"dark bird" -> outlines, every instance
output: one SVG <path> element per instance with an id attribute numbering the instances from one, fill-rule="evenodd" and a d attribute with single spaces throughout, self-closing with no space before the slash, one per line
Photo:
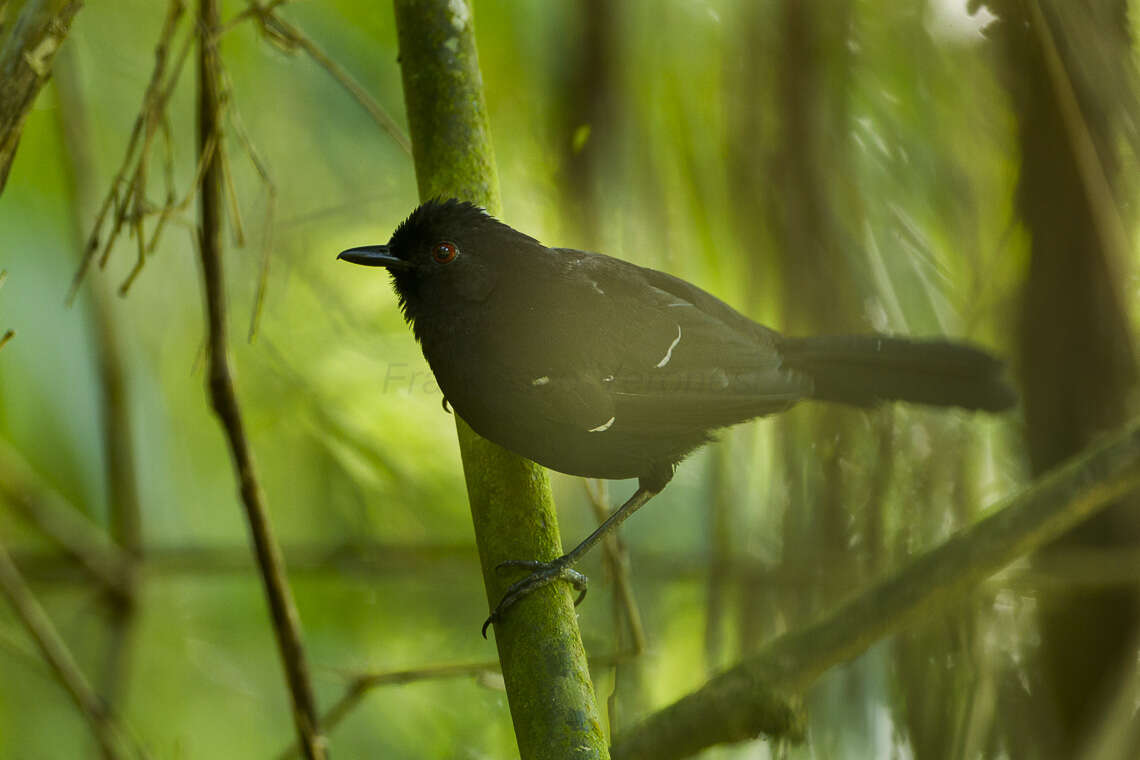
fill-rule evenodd
<path id="1" fill-rule="evenodd" d="M 710 440 L 712 430 L 785 410 L 804 398 L 867 407 L 892 400 L 999 412 L 1015 404 L 1015 394 L 1003 379 L 1003 362 L 984 351 L 964 343 L 867 335 L 788 337 L 755 322 L 695 285 L 670 275 L 596 253 L 549 247 L 501 222 L 469 202 L 436 199 L 417 207 L 385 244 L 344 250 L 337 258 L 389 270 L 404 314 L 450 406 L 480 435 L 546 467 L 572 475 L 610 479 L 638 478 L 638 491 L 580 545 L 553 562 L 516 561 L 504 564 L 533 570 L 509 589 L 486 623 L 496 621 L 513 602 L 555 579 L 570 580 L 584 596 L 585 578 L 570 567 L 597 542 L 665 487 L 681 459 Z"/>

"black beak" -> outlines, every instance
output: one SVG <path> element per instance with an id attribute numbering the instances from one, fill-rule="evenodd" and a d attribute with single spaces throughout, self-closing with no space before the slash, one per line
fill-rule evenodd
<path id="1" fill-rule="evenodd" d="M 361 265 L 385 267 L 391 269 L 405 269 L 411 267 L 410 263 L 390 253 L 388 246 L 384 245 L 370 245 L 352 248 L 341 252 L 337 258 Z"/>

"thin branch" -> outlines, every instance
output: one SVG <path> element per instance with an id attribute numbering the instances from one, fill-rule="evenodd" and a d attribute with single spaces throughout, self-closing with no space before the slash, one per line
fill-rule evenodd
<path id="1" fill-rule="evenodd" d="M 1070 460 L 994 510 L 986 517 L 904 567 L 817 622 L 777 638 L 756 655 L 710 680 L 705 686 L 650 717 L 614 743 L 613 757 L 625 760 L 645 758 L 664 760 L 686 757 L 714 744 L 747 740 L 761 733 L 795 738 L 803 733 L 794 700 L 832 666 L 852 659 L 876 641 L 942 609 L 1006 565 L 1050 541 L 1140 485 L 1140 422 L 1135 422 L 1126 430 Z"/>
<path id="2" fill-rule="evenodd" d="M 212 135 L 200 154 L 194 177 L 183 198 L 174 204 L 168 203 L 155 212 L 159 217 L 152 234 L 151 242 L 144 249 L 141 243 L 136 263 L 120 285 L 118 292 L 121 297 L 126 295 L 145 265 L 146 253 L 152 253 L 166 224 L 176 215 L 185 211 L 197 196 L 207 167 L 219 149 L 218 135 Z M 141 240 L 141 227 L 138 231 Z"/>
<path id="3" fill-rule="evenodd" d="M 626 624 L 633 652 L 638 655 L 645 651 L 646 639 L 640 612 L 632 586 L 628 551 L 620 539 L 620 534 L 615 531 L 603 540 L 603 558 L 608 574 L 613 579 L 615 602 Z M 611 509 L 607 499 L 607 489 L 604 481 L 593 481 L 588 479 L 584 481 L 586 491 L 599 524 L 609 517 Z"/>
<path id="4" fill-rule="evenodd" d="M 299 29 L 275 12 L 279 2 L 272 2 L 262 7 L 254 0 L 247 9 L 227 25 L 227 30 L 239 21 L 248 18 L 256 19 L 265 37 L 283 49 L 290 52 L 297 48 L 301 49 L 344 87 L 407 155 L 412 156 L 411 141 L 399 125 L 387 112 L 350 74 L 331 58 L 310 38 Z"/>
<path id="5" fill-rule="evenodd" d="M 168 74 L 166 67 L 169 57 L 169 47 L 184 8 L 183 0 L 171 0 L 168 15 L 156 47 L 156 63 L 131 135 L 123 161 L 100 208 L 67 296 L 67 304 L 73 302 L 86 271 L 99 250 L 98 264 L 101 269 L 106 266 L 115 243 L 124 227 L 136 240 L 137 253 L 135 263 L 119 288 L 119 296 L 125 296 L 144 266 L 148 256 L 153 253 L 166 223 L 173 215 L 186 209 L 196 195 L 201 175 L 201 166 L 183 200 L 175 204 L 173 186 L 173 160 L 166 109 L 179 80 L 195 36 L 192 28 L 187 34 Z M 145 198 L 151 153 L 155 138 L 160 135 L 164 146 L 163 171 L 166 187 L 166 200 L 160 207 Z M 144 220 L 158 216 L 149 243 L 144 240 Z M 100 242 L 110 214 L 109 230 Z"/>
<path id="6" fill-rule="evenodd" d="M 226 331 L 225 289 L 221 253 L 223 181 L 219 159 L 216 151 L 207 162 L 201 190 L 199 242 L 208 325 L 208 361 L 209 393 L 213 407 L 228 441 L 271 613 L 274 630 L 287 678 L 298 739 L 307 760 L 319 760 L 325 756 L 307 664 L 301 640 L 299 616 L 286 577 L 283 558 L 272 529 L 255 469 L 229 367 Z M 220 93 L 220 69 L 215 34 L 219 24 L 218 0 L 200 0 L 200 16 L 198 135 L 200 151 L 204 155 L 221 130 Z"/>
<path id="7" fill-rule="evenodd" d="M 361 674 L 354 677 L 339 700 L 321 718 L 325 731 L 331 731 L 351 713 L 371 690 L 382 686 L 404 684 L 427 680 L 474 676 L 484 673 L 498 673 L 500 670 L 498 661 L 427 666 L 405 670 Z M 278 760 L 289 760 L 297 756 L 298 746 L 294 744 L 280 754 Z"/>
<path id="8" fill-rule="evenodd" d="M 229 151 L 224 148 L 224 141 L 219 147 L 219 156 L 224 183 L 226 197 L 229 202 L 233 245 L 237 247 L 245 247 L 246 232 L 235 182 L 233 178 L 231 162 L 229 156 Z M 228 110 L 230 103 L 223 103 L 222 110 Z"/>
<path id="9" fill-rule="evenodd" d="M 83 278 L 100 247 L 100 236 L 109 213 L 115 209 L 114 220 L 103 244 L 101 263 L 105 263 L 113 244 L 126 220 L 127 199 L 133 196 L 135 185 L 126 183 L 128 174 L 138 177 L 138 171 L 131 172 L 140 150 L 139 141 L 150 124 L 163 112 L 188 52 L 192 34 L 188 36 L 180 53 L 174 75 L 166 88 L 162 88 L 169 56 L 169 47 L 185 7 L 183 0 L 170 0 L 167 12 L 155 51 L 155 65 L 143 97 L 143 101 L 131 132 L 123 160 L 101 205 L 67 296 L 67 304 L 73 302 Z M 127 185 L 127 196 L 120 196 L 120 190 Z"/>
<path id="10" fill-rule="evenodd" d="M 104 758 L 108 760 L 115 760 L 126 756 L 121 749 L 122 732 L 112 717 L 108 714 L 78 667 L 66 644 L 60 636 L 44 610 L 30 590 L 12 561 L 4 545 L 0 541 L 0 587 L 57 678 L 88 723 Z"/>
<path id="11" fill-rule="evenodd" d="M 168 202 L 158 213 L 159 217 L 148 246 L 148 252 L 154 252 L 159 238 L 165 224 L 176 215 L 187 210 L 198 194 L 206 169 L 216 152 L 218 140 L 217 135 L 211 135 L 206 145 L 199 153 L 194 176 L 192 181 L 181 200 Z M 125 293 L 129 287 L 136 273 L 132 272 L 120 288 L 120 294 Z"/>
<path id="12" fill-rule="evenodd" d="M 428 680 L 469 677 L 501 674 L 501 665 L 496 659 L 481 662 L 432 665 L 402 670 L 359 673 L 353 676 L 340 699 L 322 717 L 322 725 L 330 731 L 342 722 L 360 703 L 367 694 L 375 688 L 393 685 L 402 685 Z M 632 651 L 591 657 L 589 663 L 591 668 L 611 667 L 625 663 L 640 655 Z M 290 760 L 297 756 L 297 748 L 295 744 L 278 755 L 278 760 Z"/>
<path id="13" fill-rule="evenodd" d="M 50 77 L 53 58 L 67 35 L 73 19 L 83 5 L 82 0 L 33 0 L 21 4 L 19 9 L 0 4 L 6 11 L 17 14 L 10 22 L 11 33 L 4 35 L 0 45 L 0 193 L 3 192 L 19 143 L 24 123 L 40 90 Z"/>
<path id="14" fill-rule="evenodd" d="M 277 189 L 267 165 L 252 140 L 232 96 L 233 86 L 227 70 L 223 66 L 221 72 L 223 89 L 226 94 L 226 114 L 229 120 L 232 132 L 245 152 L 266 191 L 266 206 L 262 222 L 262 230 L 260 246 L 260 266 L 247 339 L 252 343 L 256 337 L 268 283 L 276 207 Z M 236 215 L 238 206 L 236 194 L 231 181 L 227 180 L 231 199 Z"/>
<path id="15" fill-rule="evenodd" d="M 646 639 L 640 612 L 633 590 L 630 567 L 629 553 L 619 534 L 616 530 L 603 540 L 603 565 L 607 575 L 613 581 L 614 591 L 611 601 L 612 617 L 614 628 L 614 640 L 620 648 L 630 647 L 634 655 L 631 662 L 620 668 L 615 667 L 612 675 L 613 685 L 607 699 L 609 736 L 631 722 L 631 717 L 643 715 L 648 709 L 647 700 L 643 684 L 643 664 L 636 660 L 646 649 Z M 603 480 L 584 479 L 584 485 L 598 523 L 602 523 L 611 516 L 607 483 Z"/>
<path id="16" fill-rule="evenodd" d="M 727 613 L 728 582 L 730 578 L 726 570 L 734 554 L 732 524 L 735 516 L 732 508 L 733 502 L 729 477 L 729 448 L 727 444 L 716 447 L 709 459 L 710 472 L 709 505 L 705 512 L 708 528 L 709 569 L 706 587 L 704 646 L 706 672 L 719 667 L 722 657 L 723 635 Z"/>
<path id="17" fill-rule="evenodd" d="M 247 0 L 248 6 L 221 26 L 218 31 L 218 37 L 223 36 L 244 21 L 274 12 L 278 8 L 290 0 L 272 0 L 264 6 L 259 5 L 254 1 L 251 2 Z"/>
<path id="18" fill-rule="evenodd" d="M 1111 253 L 1110 261 L 1116 263 L 1124 259 L 1131 248 L 1127 232 L 1120 215 L 1113 191 L 1078 100 L 1075 88 L 1038 0 L 1031 0 L 1025 4 L 1029 17 L 1029 23 L 1040 44 L 1050 85 L 1056 98 L 1062 122 L 1069 141 L 1097 236 L 1104 251 Z"/>
<path id="19" fill-rule="evenodd" d="M 7 329 L 0 337 L 0 348 L 3 348 L 12 337 L 14 337 L 15 333 L 13 329 Z M 7 279 L 8 274 L 7 270 L 0 270 L 0 288 L 2 288 Z"/>

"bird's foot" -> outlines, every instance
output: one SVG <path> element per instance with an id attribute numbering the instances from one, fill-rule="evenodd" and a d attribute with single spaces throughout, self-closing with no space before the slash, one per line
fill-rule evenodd
<path id="1" fill-rule="evenodd" d="M 555 581 L 562 580 L 571 584 L 578 593 L 574 603 L 576 607 L 585 597 L 588 585 L 588 577 L 570 567 L 571 561 L 566 555 L 550 562 L 530 560 L 512 560 L 501 563 L 496 568 L 499 572 L 516 568 L 532 570 L 530 574 L 511 585 L 482 626 L 482 635 L 486 639 L 488 627 L 501 620 L 506 611 L 517 602 L 537 590 Z"/>

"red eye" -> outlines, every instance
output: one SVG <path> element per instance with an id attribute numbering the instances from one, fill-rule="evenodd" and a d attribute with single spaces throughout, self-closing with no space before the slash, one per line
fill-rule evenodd
<path id="1" fill-rule="evenodd" d="M 456 246 L 449 242 L 441 242 L 434 247 L 432 251 L 432 257 L 437 263 L 446 264 L 454 260 L 458 254 L 458 250 Z"/>

